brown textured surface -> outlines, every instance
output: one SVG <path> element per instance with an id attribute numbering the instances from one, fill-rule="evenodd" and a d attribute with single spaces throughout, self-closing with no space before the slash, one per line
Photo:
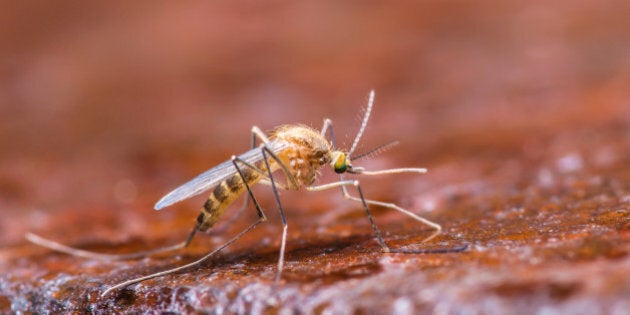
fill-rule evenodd
<path id="1" fill-rule="evenodd" d="M 0 312 L 139 312 L 150 311 L 203 312 L 274 312 L 285 310 L 411 314 L 415 312 L 456 313 L 630 313 L 630 207 L 630 27 L 627 1 L 589 1 L 548 4 L 544 1 L 508 4 L 497 1 L 433 3 L 416 4 L 358 3 L 336 4 L 247 3 L 224 5 L 110 2 L 100 6 L 57 2 L 50 8 L 27 2 L 0 5 L 0 56 Z M 274 290 L 273 282 L 281 228 L 268 187 L 257 188 L 271 220 L 203 266 L 139 284 L 100 299 L 98 294 L 113 283 L 190 261 L 218 245 L 256 218 L 253 210 L 222 235 L 199 235 L 187 251 L 126 262 L 104 262 L 72 257 L 36 247 L 22 238 L 29 230 L 81 248 L 112 253 L 131 252 L 179 242 L 185 237 L 205 197 L 195 198 L 159 212 L 152 211 L 154 200 L 191 177 L 248 147 L 250 127 L 255 124 L 266 130 L 278 124 L 300 122 L 319 127 L 324 116 L 334 120 L 339 142 L 349 145 L 359 123 L 355 118 L 370 87 L 378 91 L 373 118 L 364 139 L 363 149 L 397 138 L 402 145 L 362 164 L 374 169 L 396 166 L 425 166 L 431 171 L 425 176 L 402 175 L 363 180 L 365 192 L 370 198 L 395 202 L 444 225 L 445 231 L 431 246 L 472 245 L 468 251 L 459 254 L 405 255 L 380 253 L 361 209 L 335 192 L 283 192 L 289 223 L 289 243 L 283 284 Z M 377 210 L 377 220 L 393 246 L 416 246 L 431 231 L 393 212 Z"/>

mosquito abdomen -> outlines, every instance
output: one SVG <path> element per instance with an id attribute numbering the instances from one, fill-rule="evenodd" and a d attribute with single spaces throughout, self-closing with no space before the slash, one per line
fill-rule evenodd
<path id="1" fill-rule="evenodd" d="M 244 193 L 247 189 L 240 174 L 237 172 L 232 176 L 217 185 L 200 211 L 201 211 L 197 219 L 197 229 L 200 231 L 206 231 L 214 225 L 225 211 L 240 195 Z M 250 168 L 240 168 L 243 176 L 250 187 L 262 179 L 262 175 Z"/>

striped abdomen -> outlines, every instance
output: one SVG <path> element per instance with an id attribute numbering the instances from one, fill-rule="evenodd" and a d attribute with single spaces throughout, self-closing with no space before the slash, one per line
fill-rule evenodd
<path id="1" fill-rule="evenodd" d="M 245 193 L 247 189 L 240 174 L 237 172 L 230 177 L 217 185 L 202 208 L 197 220 L 197 229 L 202 232 L 207 230 L 214 225 L 225 211 L 241 194 Z M 251 187 L 263 178 L 261 174 L 245 166 L 241 166 L 240 168 L 243 175 L 249 186 Z M 265 169 L 263 161 L 260 165 L 255 165 L 262 170 Z"/>

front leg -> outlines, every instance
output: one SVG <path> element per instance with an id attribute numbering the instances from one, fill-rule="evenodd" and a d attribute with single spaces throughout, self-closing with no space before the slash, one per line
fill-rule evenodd
<path id="1" fill-rule="evenodd" d="M 306 187 L 307 190 L 312 191 L 318 191 L 341 187 L 345 198 L 355 201 L 360 202 L 363 206 L 372 227 L 375 233 L 378 242 L 384 252 L 391 253 L 409 253 L 414 254 L 437 253 L 459 252 L 466 249 L 467 245 L 451 248 L 427 249 L 413 250 L 393 249 L 387 245 L 379 229 L 375 223 L 368 205 L 376 205 L 396 210 L 405 214 L 420 222 L 433 227 L 437 231 L 422 241 L 425 242 L 439 235 L 442 229 L 440 225 L 417 215 L 392 203 L 370 200 L 364 198 L 362 190 L 358 180 L 342 180 L 332 183 Z M 359 195 L 358 198 L 350 195 L 347 190 L 346 186 L 352 186 L 356 188 Z"/>

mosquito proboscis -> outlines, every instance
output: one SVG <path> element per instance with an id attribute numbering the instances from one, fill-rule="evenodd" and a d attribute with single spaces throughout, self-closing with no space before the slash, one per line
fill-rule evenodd
<path id="1" fill-rule="evenodd" d="M 359 180 L 346 180 L 342 174 L 377 175 L 404 173 L 427 173 L 427 168 L 396 168 L 372 171 L 351 164 L 351 160 L 369 120 L 374 101 L 374 91 L 371 91 L 360 128 L 349 151 L 338 150 L 335 145 L 332 121 L 325 118 L 321 131 L 302 125 L 284 125 L 277 128 L 267 136 L 257 126 L 252 127 L 252 144 L 250 150 L 227 161 L 203 173 L 167 194 L 156 203 L 155 209 L 159 210 L 214 188 L 201 210 L 194 227 L 184 242 L 175 245 L 137 253 L 117 255 L 96 253 L 67 246 L 28 232 L 25 238 L 34 243 L 58 251 L 81 257 L 109 260 L 138 258 L 153 254 L 181 249 L 188 246 L 197 231 L 206 232 L 216 223 L 224 212 L 240 195 L 247 193 L 244 205 L 238 213 L 247 208 L 251 199 L 255 206 L 258 216 L 258 220 L 205 256 L 188 264 L 119 283 L 108 288 L 100 296 L 104 296 L 116 289 L 123 288 L 149 279 L 166 275 L 200 264 L 240 238 L 259 224 L 266 221 L 266 217 L 251 188 L 254 184 L 263 183 L 271 186 L 283 226 L 277 271 L 275 278 L 276 284 L 281 279 L 284 263 L 288 227 L 278 190 L 297 190 L 304 186 L 307 191 L 318 191 L 340 188 L 344 197 L 361 204 L 374 231 L 377 240 L 383 252 L 391 253 L 423 254 L 460 252 L 466 249 L 467 245 L 455 247 L 423 249 L 407 249 L 391 248 L 386 242 L 381 232 L 375 223 L 369 207 L 371 205 L 394 209 L 434 229 L 433 233 L 424 239 L 423 243 L 435 238 L 442 230 L 441 226 L 393 203 L 365 199 Z M 320 168 L 328 164 L 339 177 L 339 180 L 327 184 L 314 185 Z M 378 153 L 398 143 L 391 142 L 354 158 Z M 356 196 L 350 194 L 349 188 L 356 189 Z M 285 181 L 277 181 L 279 175 L 284 177 Z M 256 145 L 257 140 L 262 141 L 260 145 Z"/>

